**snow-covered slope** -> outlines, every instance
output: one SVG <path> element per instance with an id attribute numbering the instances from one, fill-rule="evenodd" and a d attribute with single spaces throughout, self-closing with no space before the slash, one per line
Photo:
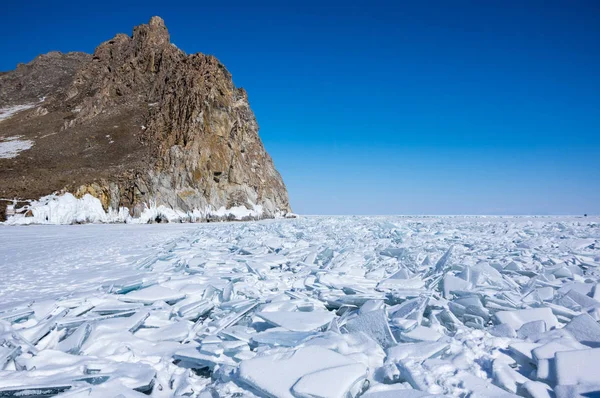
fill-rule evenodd
<path id="1" fill-rule="evenodd" d="M 589 396 L 600 392 L 597 370 L 600 366 L 600 222 L 599 218 L 401 217 L 312 217 L 293 220 L 192 225 L 113 225 L 0 227 L 1 303 L 0 320 L 0 394 L 44 393 L 65 396 L 181 396 L 356 397 L 420 397 L 438 395 L 482 397 L 546 397 Z"/>

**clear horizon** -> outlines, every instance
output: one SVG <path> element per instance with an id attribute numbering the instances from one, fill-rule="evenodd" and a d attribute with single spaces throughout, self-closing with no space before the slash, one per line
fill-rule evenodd
<path id="1" fill-rule="evenodd" d="M 6 71 L 50 51 L 93 51 L 97 45 L 158 15 L 164 18 L 174 44 L 188 53 L 202 52 L 215 55 L 230 71 L 237 86 L 245 88 L 261 129 L 260 135 L 288 189 L 292 208 L 297 214 L 422 215 L 600 215 L 600 2 L 545 1 L 484 3 L 471 1 L 394 4 L 386 2 L 250 2 L 231 2 L 224 6 L 151 1 L 127 3 L 108 1 L 99 6 L 82 7 L 73 1 L 44 2 L 35 0 L 26 4 L 10 3 L 3 6 L 4 20 L 0 32 L 7 40 L 0 41 L 0 71 Z"/>

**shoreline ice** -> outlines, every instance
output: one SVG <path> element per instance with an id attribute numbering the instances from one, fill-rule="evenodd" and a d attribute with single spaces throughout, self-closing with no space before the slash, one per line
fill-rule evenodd
<path id="1" fill-rule="evenodd" d="M 153 203 L 147 204 L 139 217 L 132 217 L 128 208 L 111 209 L 105 211 L 99 199 L 89 194 L 85 194 L 80 199 L 69 193 L 47 195 L 36 201 L 30 201 L 28 205 L 15 210 L 14 204 L 8 206 L 9 213 L 6 222 L 0 224 L 11 225 L 31 225 L 48 224 L 63 225 L 93 223 L 125 223 L 144 224 L 158 222 L 180 223 L 185 222 L 226 221 L 247 221 L 271 218 L 264 214 L 262 206 L 251 203 L 247 206 L 238 206 L 230 208 L 223 207 L 216 209 L 209 207 L 186 212 Z M 290 217 L 297 217 L 293 214 L 276 213 L 273 218 Z"/>

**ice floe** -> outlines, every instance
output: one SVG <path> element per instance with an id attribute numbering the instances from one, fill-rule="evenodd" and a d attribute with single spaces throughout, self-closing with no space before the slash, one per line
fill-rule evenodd
<path id="1" fill-rule="evenodd" d="M 242 223 L 208 224 L 185 228 L 152 249 L 137 247 L 128 267 L 112 269 L 112 280 L 97 279 L 96 289 L 81 281 L 87 273 L 73 273 L 72 279 L 57 279 L 64 294 L 28 294 L 27 300 L 3 296 L 6 305 L 0 305 L 0 396 L 134 396 L 345 397 L 581 397 L 600 394 L 600 224 L 596 218 L 408 217 L 306 217 L 301 219 Z M 63 247 L 86 254 L 86 264 L 103 264 L 103 258 L 91 258 L 85 242 L 77 240 L 77 227 L 72 227 L 72 240 Z M 23 252 L 0 267 L 27 267 L 27 245 L 36 244 L 31 239 L 9 248 Z M 97 227 L 99 241 L 107 243 L 104 235 L 123 227 L 105 225 Z M 49 250 L 46 257 L 50 265 L 62 257 Z M 30 227 L 42 235 L 59 227 Z M 37 276 L 31 272 L 24 282 L 35 285 Z M 82 289 L 67 288 L 67 284 L 80 284 Z"/>

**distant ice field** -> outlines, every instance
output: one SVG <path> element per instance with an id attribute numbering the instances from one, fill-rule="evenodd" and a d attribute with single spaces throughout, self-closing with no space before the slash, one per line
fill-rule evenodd
<path id="1" fill-rule="evenodd" d="M 101 396 L 282 397 L 515 397 L 582 397 L 600 393 L 600 217 L 501 217 L 317 216 L 256 222 L 193 224 L 33 226 L 18 227 L 0 226 L 0 395 Z"/>

